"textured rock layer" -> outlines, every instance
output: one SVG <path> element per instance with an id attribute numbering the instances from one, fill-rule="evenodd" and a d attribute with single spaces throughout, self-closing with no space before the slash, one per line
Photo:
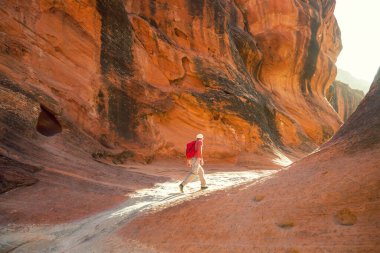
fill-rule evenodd
<path id="1" fill-rule="evenodd" d="M 327 94 L 327 98 L 330 103 L 343 121 L 346 121 L 349 117 L 356 109 L 360 102 L 364 97 L 364 92 L 360 90 L 351 89 L 349 85 L 338 81 L 334 81 L 334 82 L 330 87 Z"/>
<path id="2" fill-rule="evenodd" d="M 324 98 L 326 90 L 336 75 L 335 60 L 341 48 L 339 28 L 333 15 L 335 1 L 275 1 L 212 0 L 103 1 L 52 1 L 41 0 L 37 1 L 18 1 L 16 5 L 5 2 L 0 3 L 2 22 L 0 26 L 0 63 L 2 105 L 0 119 L 2 130 L 0 139 L 6 138 L 4 132 L 11 132 L 32 142 L 37 142 L 39 133 L 52 139 L 66 131 L 70 139 L 77 135 L 85 135 L 94 139 L 113 152 L 128 152 L 135 154 L 135 160 L 149 162 L 158 158 L 183 158 L 183 146 L 199 132 L 203 132 L 207 138 L 206 158 L 243 163 L 253 163 L 251 154 L 271 153 L 275 150 L 309 152 L 332 136 L 341 122 Z M 12 156 L 22 151 L 14 148 L 16 140 L 8 139 L 10 143 L 6 144 L 2 141 L 2 148 Z M 24 153 L 31 152 L 25 147 Z"/>
<path id="3" fill-rule="evenodd" d="M 0 167 L 1 171 L 0 176 L 0 193 L 3 193 L 17 187 L 23 186 L 27 186 L 32 185 L 39 181 L 32 174 L 40 169 L 38 168 L 17 162 L 1 155 L 0 156 Z"/>

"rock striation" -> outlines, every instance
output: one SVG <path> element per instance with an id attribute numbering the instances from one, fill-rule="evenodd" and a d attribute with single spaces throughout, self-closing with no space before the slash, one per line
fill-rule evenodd
<path id="1" fill-rule="evenodd" d="M 24 186 L 29 186 L 34 184 L 38 182 L 38 179 L 34 177 L 34 173 L 40 170 L 39 168 L 18 162 L 11 159 L 7 157 L 0 155 L 0 167 L 1 171 L 0 176 L 0 194 L 8 191 L 17 187 Z"/>
<path id="2" fill-rule="evenodd" d="M 364 97 L 364 92 L 360 90 L 351 89 L 349 85 L 338 81 L 334 81 L 332 85 L 330 86 L 326 97 L 335 110 L 339 115 L 341 119 L 345 122 L 349 117 L 356 109 L 360 102 Z"/>
<path id="3" fill-rule="evenodd" d="M 355 111 L 330 141 L 325 144 L 316 152 L 298 161 L 283 171 L 276 174 L 273 178 L 205 197 L 170 208 L 158 213 L 146 215 L 135 220 L 119 232 L 119 238 L 126 246 L 133 245 L 135 251 L 142 247 L 153 252 L 308 252 L 378 252 L 380 248 L 378 239 L 380 235 L 378 228 L 380 219 L 380 172 L 379 168 L 380 156 L 380 72 L 380 68 L 369 92 Z"/>
<path id="4" fill-rule="evenodd" d="M 2 99 L 0 118 L 1 129 L 0 136 L 2 153 L 22 159 L 19 154 L 32 154 L 28 147 L 17 147 L 17 139 L 8 138 L 9 133 L 36 144 L 42 151 L 50 148 L 40 141 L 43 135 L 52 142 L 65 132 L 68 139 L 62 141 L 63 146 L 74 138 L 91 138 L 108 152 L 119 153 L 135 154 L 135 161 L 149 162 L 159 159 L 183 158 L 184 144 L 200 131 L 207 137 L 207 159 L 248 164 L 259 162 L 251 155 L 275 154 L 276 149 L 296 157 L 309 152 L 330 138 L 342 122 L 323 97 L 336 74 L 335 61 L 341 48 L 340 31 L 333 14 L 335 1 L 292 1 L 198 0 L 90 1 L 20 1 L 16 4 L 0 3 L 2 22 L 0 26 L 0 95 Z M 93 144 L 82 148 L 90 153 L 98 152 Z M 45 158 L 37 156 L 33 157 L 37 164 Z"/>

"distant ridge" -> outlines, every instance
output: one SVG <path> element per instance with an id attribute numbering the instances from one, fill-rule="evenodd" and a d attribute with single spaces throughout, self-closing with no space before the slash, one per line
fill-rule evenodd
<path id="1" fill-rule="evenodd" d="M 354 77 L 352 74 L 347 71 L 343 70 L 338 68 L 336 79 L 338 81 L 348 84 L 351 88 L 356 89 L 362 90 L 365 93 L 367 93 L 369 89 L 371 83 L 365 80 Z"/>

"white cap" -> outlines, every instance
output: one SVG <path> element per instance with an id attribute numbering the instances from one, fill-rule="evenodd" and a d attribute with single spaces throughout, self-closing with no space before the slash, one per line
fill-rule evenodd
<path id="1" fill-rule="evenodd" d="M 197 134 L 196 138 L 199 139 L 204 138 L 203 134 Z"/>

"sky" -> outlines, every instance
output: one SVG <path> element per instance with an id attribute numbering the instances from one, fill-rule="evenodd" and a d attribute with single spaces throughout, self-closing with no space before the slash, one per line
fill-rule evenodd
<path id="1" fill-rule="evenodd" d="M 334 13 L 341 31 L 341 36 L 343 47 L 336 64 L 338 68 L 348 71 L 355 77 L 366 80 L 371 83 L 373 80 L 378 68 L 380 67 L 380 0 L 336 0 L 336 7 Z"/>

